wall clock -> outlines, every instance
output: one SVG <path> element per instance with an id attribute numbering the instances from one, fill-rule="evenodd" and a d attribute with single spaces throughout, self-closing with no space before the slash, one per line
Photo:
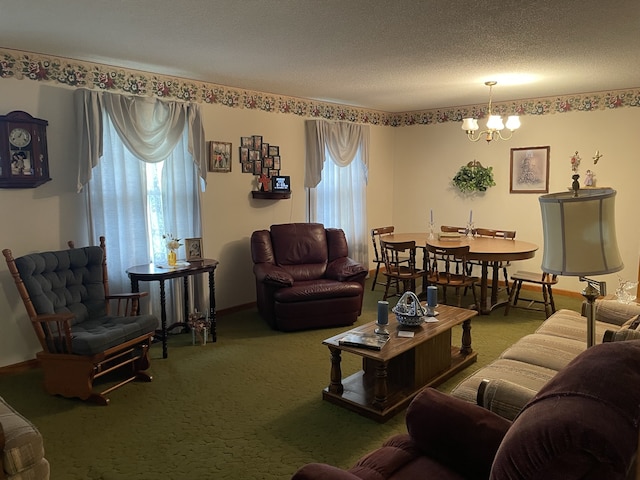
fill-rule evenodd
<path id="1" fill-rule="evenodd" d="M 48 124 L 46 120 L 35 118 L 23 111 L 13 111 L 0 117 L 0 188 L 31 188 L 36 187 L 50 180 L 49 171 L 46 130 Z"/>

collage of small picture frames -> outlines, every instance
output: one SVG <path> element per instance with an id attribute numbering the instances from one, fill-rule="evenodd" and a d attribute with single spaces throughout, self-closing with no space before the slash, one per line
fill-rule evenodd
<path id="1" fill-rule="evenodd" d="M 263 142 L 263 137 L 259 135 L 252 135 L 254 136 L 241 137 L 241 141 L 239 149 L 240 161 L 242 168 L 242 172 L 257 175 L 264 175 L 270 179 L 275 176 L 279 176 L 281 167 L 281 159 L 278 146 Z"/>

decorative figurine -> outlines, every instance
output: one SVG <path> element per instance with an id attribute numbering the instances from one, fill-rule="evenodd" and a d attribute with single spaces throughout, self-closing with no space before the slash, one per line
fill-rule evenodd
<path id="1" fill-rule="evenodd" d="M 594 161 L 594 164 L 597 164 L 599 160 L 603 155 L 598 151 L 600 150 L 596 150 L 595 155 L 592 157 Z"/>
<path id="2" fill-rule="evenodd" d="M 585 174 L 584 185 L 584 186 L 588 187 L 592 187 L 595 186 L 595 181 L 594 177 L 596 173 L 591 170 L 587 170 Z"/>
<path id="3" fill-rule="evenodd" d="M 574 173 L 577 172 L 581 161 L 580 155 L 579 157 L 578 152 L 577 150 L 574 155 L 570 157 L 571 167 L 571 168 Z"/>
<path id="4" fill-rule="evenodd" d="M 574 197 L 576 197 L 578 196 L 578 192 L 580 188 L 580 185 L 578 180 L 580 176 L 579 174 L 574 174 L 572 177 L 573 181 L 572 184 L 572 188 L 574 191 Z"/>
<path id="5" fill-rule="evenodd" d="M 270 180 L 265 174 L 261 174 L 258 180 L 258 182 L 260 185 L 260 191 L 269 191 L 269 188 Z"/>

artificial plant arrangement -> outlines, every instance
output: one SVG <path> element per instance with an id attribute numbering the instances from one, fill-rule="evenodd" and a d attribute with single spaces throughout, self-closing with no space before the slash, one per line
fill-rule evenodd
<path id="1" fill-rule="evenodd" d="M 482 192 L 486 191 L 489 187 L 497 185 L 496 184 L 493 177 L 492 167 L 483 167 L 478 161 L 474 160 L 460 168 L 452 180 L 453 184 L 463 193 Z"/>

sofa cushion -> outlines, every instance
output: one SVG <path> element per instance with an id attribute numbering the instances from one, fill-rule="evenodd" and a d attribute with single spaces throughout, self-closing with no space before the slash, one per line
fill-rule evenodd
<path id="1" fill-rule="evenodd" d="M 550 317 L 537 329 L 535 333 L 557 336 L 576 340 L 586 342 L 586 318 L 576 312 L 566 309 L 562 309 L 557 311 Z M 597 343 L 601 342 L 605 331 L 613 326 L 610 323 L 595 321 L 595 334 Z"/>
<path id="2" fill-rule="evenodd" d="M 483 379 L 491 380 L 496 379 L 502 379 L 518 384 L 535 391 L 539 391 L 550 379 L 554 377 L 557 371 L 549 368 L 538 366 L 515 360 L 505 359 L 498 359 L 469 376 L 462 381 L 452 390 L 451 394 L 456 397 L 472 403 L 476 403 L 478 388 Z M 524 405 L 519 405 L 514 407 L 520 408 Z"/>
<path id="3" fill-rule="evenodd" d="M 596 319 L 603 322 L 621 326 L 630 318 L 640 314 L 640 305 L 634 302 L 627 304 L 622 303 L 616 300 L 608 299 L 600 299 L 595 302 L 596 315 Z"/>
<path id="4" fill-rule="evenodd" d="M 516 383 L 507 381 L 502 379 L 487 380 L 483 389 L 478 390 L 478 404 L 508 420 L 514 420 L 524 406 L 536 395 L 537 391 L 522 386 Z"/>
<path id="5" fill-rule="evenodd" d="M 582 340 L 575 340 L 570 338 L 541 334 L 531 334 L 522 338 L 502 353 L 499 358 L 510 359 L 544 367 L 559 371 L 586 349 L 586 337 Z"/>
<path id="6" fill-rule="evenodd" d="M 44 457 L 44 448 L 42 436 L 34 425 L 17 412 L 0 397 L 0 427 L 4 434 L 5 444 L 3 454 L 4 469 L 9 476 L 21 474 L 20 478 L 33 478 L 44 479 L 49 478 L 49 463 Z"/>

